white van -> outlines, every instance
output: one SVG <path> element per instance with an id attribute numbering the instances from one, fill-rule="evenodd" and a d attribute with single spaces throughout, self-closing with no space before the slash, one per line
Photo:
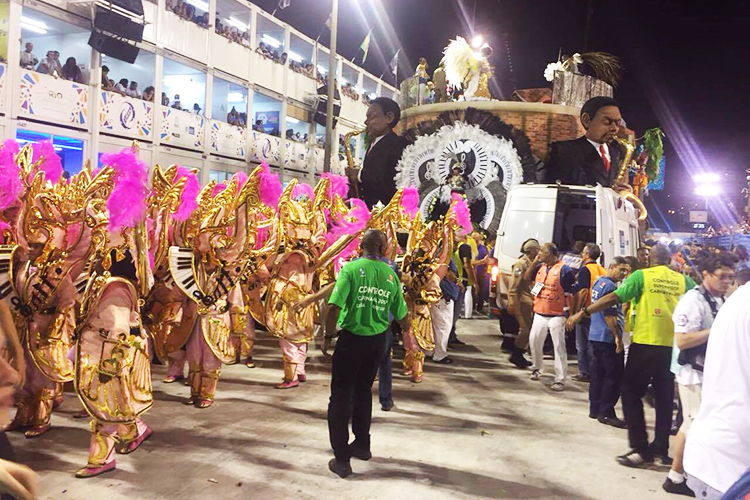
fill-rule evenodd
<path id="1" fill-rule="evenodd" d="M 624 199 L 610 188 L 562 185 L 527 184 L 513 187 L 508 194 L 498 231 L 494 252 L 499 272 L 508 276 L 514 262 L 519 258 L 521 245 L 526 239 L 535 238 L 542 244 L 552 242 L 556 244 L 560 253 L 569 251 L 576 241 L 593 242 L 599 245 L 603 254 L 602 265 L 606 267 L 613 256 L 634 256 L 640 244 L 638 218 L 638 212 L 631 202 Z"/>

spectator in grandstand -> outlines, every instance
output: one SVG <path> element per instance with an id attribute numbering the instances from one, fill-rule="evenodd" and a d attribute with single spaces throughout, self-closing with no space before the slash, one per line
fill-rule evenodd
<path id="1" fill-rule="evenodd" d="M 73 81 L 77 83 L 84 83 L 82 74 L 81 70 L 78 66 L 74 57 L 69 57 L 66 61 L 65 65 L 62 68 L 62 77 L 66 80 Z"/>
<path id="2" fill-rule="evenodd" d="M 112 90 L 113 86 L 110 84 L 110 80 L 108 76 L 110 71 L 108 67 L 104 64 L 101 69 L 101 85 L 103 90 Z"/>
<path id="3" fill-rule="evenodd" d="M 123 78 L 116 84 L 114 90 L 117 92 L 123 95 L 127 95 L 129 81 L 127 79 Z"/>
<path id="4" fill-rule="evenodd" d="M 740 244 L 736 246 L 735 251 L 735 255 L 738 259 L 737 270 L 741 270 L 750 268 L 750 259 L 748 255 L 748 251 L 746 247 Z"/>
<path id="5" fill-rule="evenodd" d="M 138 83 L 134 81 L 131 81 L 128 88 L 127 92 L 126 92 L 128 96 L 135 98 L 142 98 L 143 94 L 138 90 Z"/>
<path id="6" fill-rule="evenodd" d="M 162 106 L 169 106 L 170 101 L 165 92 L 162 92 L 162 96 L 161 101 Z"/>
<path id="7" fill-rule="evenodd" d="M 55 58 L 55 51 L 48 51 L 45 58 L 40 62 L 38 66 L 36 71 L 43 74 L 47 74 L 60 77 L 62 72 L 59 63 Z"/>
<path id="8" fill-rule="evenodd" d="M 173 109 L 182 110 L 179 94 L 175 94 L 174 97 L 172 106 L 171 106 Z"/>
<path id="9" fill-rule="evenodd" d="M 258 119 L 253 127 L 254 130 L 261 133 L 265 133 L 263 122 L 262 120 Z"/>
<path id="10" fill-rule="evenodd" d="M 198 103 L 194 103 L 192 110 L 192 113 L 198 115 L 200 115 L 202 110 Z"/>
<path id="11" fill-rule="evenodd" d="M 145 100 L 149 102 L 153 102 L 154 100 L 155 89 L 153 86 L 149 86 L 144 89 L 142 97 L 144 101 Z"/>
<path id="12" fill-rule="evenodd" d="M 33 70 L 38 63 L 38 59 L 33 53 L 33 43 L 27 42 L 25 46 L 25 51 L 21 52 L 20 59 L 20 66 L 26 69 Z"/>

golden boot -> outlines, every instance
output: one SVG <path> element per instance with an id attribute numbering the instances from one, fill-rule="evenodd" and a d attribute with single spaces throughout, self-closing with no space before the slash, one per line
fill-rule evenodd
<path id="1" fill-rule="evenodd" d="M 193 405 L 197 404 L 200 399 L 201 387 L 201 372 L 200 367 L 196 367 L 190 366 L 188 374 L 188 381 L 190 388 L 190 398 L 183 403 L 189 405 Z"/>
<path id="2" fill-rule="evenodd" d="M 26 438 L 32 438 L 40 436 L 49 430 L 51 425 L 50 420 L 53 405 L 54 391 L 48 388 L 44 388 L 36 398 L 34 407 L 32 407 L 32 427 L 25 432 Z"/>
<path id="3" fill-rule="evenodd" d="M 284 367 L 284 377 L 282 382 L 275 387 L 278 389 L 287 389 L 297 387 L 299 386 L 299 381 L 297 375 L 297 365 L 299 364 L 293 362 L 288 358 L 285 355 L 283 359 Z"/>
<path id="4" fill-rule="evenodd" d="M 94 419 L 91 422 L 92 437 L 90 442 L 88 463 L 85 467 L 78 470 L 75 475 L 78 478 L 86 478 L 96 476 L 114 469 L 116 465 L 113 455 L 116 441 L 115 436 L 116 433 L 105 430 L 103 424 Z"/>
<path id="5" fill-rule="evenodd" d="M 425 355 L 421 350 L 417 352 L 413 353 L 413 369 L 412 380 L 414 383 L 418 383 L 422 382 L 424 361 Z"/>
<path id="6" fill-rule="evenodd" d="M 412 375 L 413 371 L 412 363 L 413 359 L 413 352 L 410 350 L 406 350 L 404 355 L 403 364 L 403 375 L 408 377 Z"/>
<path id="7" fill-rule="evenodd" d="M 220 376 L 220 369 L 205 371 L 201 373 L 200 400 L 198 404 L 198 408 L 207 408 L 211 406 L 213 402 L 217 388 L 218 383 Z"/>
<path id="8" fill-rule="evenodd" d="M 5 430 L 11 432 L 24 430 L 32 426 L 34 411 L 34 398 L 27 395 L 21 394 L 16 404 L 17 410 L 14 419 Z"/>

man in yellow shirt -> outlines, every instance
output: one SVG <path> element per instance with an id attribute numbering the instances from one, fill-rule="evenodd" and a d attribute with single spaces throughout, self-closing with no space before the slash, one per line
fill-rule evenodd
<path id="1" fill-rule="evenodd" d="M 631 451 L 617 458 L 619 464 L 630 467 L 644 467 L 658 459 L 665 465 L 672 464 L 668 454 L 674 392 L 674 376 L 670 370 L 674 337 L 673 313 L 681 296 L 696 285 L 692 279 L 670 269 L 671 254 L 667 246 L 659 244 L 653 247 L 649 256 L 651 267 L 634 272 L 615 291 L 589 306 L 584 306 L 581 311 L 570 318 L 569 322 L 575 324 L 583 318 L 611 307 L 632 300 L 636 311 L 632 340 L 625 369 L 622 391 L 622 401 L 625 418 L 628 428 Z M 650 383 L 654 386 L 656 418 L 654 442 L 649 446 L 642 400 Z"/>

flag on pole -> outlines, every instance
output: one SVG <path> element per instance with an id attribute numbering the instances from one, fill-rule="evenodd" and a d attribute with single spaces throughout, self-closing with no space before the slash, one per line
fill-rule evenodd
<path id="1" fill-rule="evenodd" d="M 328 17 L 325 23 L 325 25 L 329 30 L 331 29 L 332 17 L 332 12 L 331 12 Z"/>
<path id="2" fill-rule="evenodd" d="M 360 46 L 360 48 L 363 52 L 364 53 L 362 61 L 362 64 L 364 64 L 368 54 L 371 37 L 372 32 L 372 28 L 366 36 Z"/>
<path id="3" fill-rule="evenodd" d="M 391 60 L 389 66 L 391 70 L 391 71 L 394 75 L 397 73 L 399 56 L 400 52 L 401 49 L 398 49 Z"/>
<path id="4" fill-rule="evenodd" d="M 278 6 L 279 7 L 277 8 L 282 10 L 290 6 L 291 2 L 291 0 L 279 0 Z"/>

